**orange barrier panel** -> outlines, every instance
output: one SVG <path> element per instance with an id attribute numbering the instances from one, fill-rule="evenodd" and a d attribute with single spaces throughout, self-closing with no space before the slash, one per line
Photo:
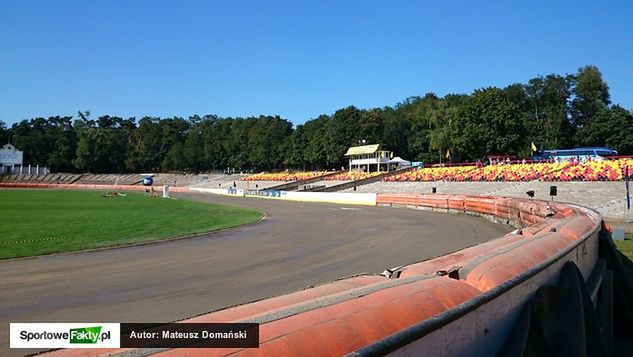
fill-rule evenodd
<path id="1" fill-rule="evenodd" d="M 201 356 L 233 354 L 239 355 L 288 356 L 338 356 L 351 352 L 376 340 L 387 336 L 456 306 L 478 295 L 479 291 L 462 282 L 445 277 L 434 277 L 427 279 L 382 290 L 350 300 L 265 323 L 260 326 L 260 346 L 257 350 L 241 349 L 212 350 L 190 349 L 176 349 L 160 353 L 155 356 Z"/>
<path id="2" fill-rule="evenodd" d="M 401 270 L 400 278 L 408 277 L 427 274 L 434 274 L 442 270 L 447 271 L 454 267 L 459 268 L 465 265 L 472 260 L 484 254 L 518 242 L 528 238 L 521 235 L 509 234 L 503 237 L 452 253 L 425 261 L 405 266 Z"/>
<path id="3" fill-rule="evenodd" d="M 498 213 L 498 217 L 515 221 L 519 219 L 520 215 L 520 211 L 519 207 L 515 206 L 512 199 L 505 198 L 497 200 L 496 207 Z"/>
<path id="4" fill-rule="evenodd" d="M 380 282 L 384 282 L 386 278 L 381 276 L 363 275 L 339 280 L 326 284 L 292 293 L 258 301 L 250 304 L 241 305 L 236 307 L 221 310 L 182 321 L 183 322 L 194 322 L 198 323 L 207 322 L 223 322 L 236 321 L 289 306 L 295 304 L 346 291 L 352 289 Z"/>
<path id="5" fill-rule="evenodd" d="M 522 234 L 526 237 L 532 237 L 538 235 L 547 233 L 557 229 L 556 227 L 564 220 L 553 218 L 551 218 L 546 221 L 543 220 L 535 224 L 529 226 L 522 229 Z"/>
<path id="6" fill-rule="evenodd" d="M 465 198 L 464 196 L 450 196 L 448 199 L 448 208 L 463 211 L 465 210 L 464 202 Z"/>
<path id="7" fill-rule="evenodd" d="M 441 209 L 448 209 L 449 205 L 448 201 L 451 196 L 447 195 L 422 195 L 400 194 L 378 194 L 376 200 L 376 205 L 397 205 L 420 206 Z"/>
<path id="8" fill-rule="evenodd" d="M 187 319 L 179 322 L 194 323 L 216 323 L 237 321 L 267 313 L 299 303 L 343 292 L 348 290 L 386 281 L 387 279 L 381 276 L 363 275 L 342 279 L 326 284 L 320 285 L 300 291 L 226 309 L 221 310 Z M 44 355 L 51 357 L 59 356 L 70 357 L 86 357 L 107 356 L 133 349 L 116 349 L 72 349 L 53 351 Z M 204 355 L 219 355 L 227 349 L 204 349 L 197 352 L 204 352 Z"/>
<path id="9" fill-rule="evenodd" d="M 592 227 L 597 223 L 588 217 L 579 215 L 571 218 L 565 221 L 560 224 L 558 230 L 560 234 L 572 237 L 575 239 L 579 239 L 590 232 L 592 229 Z"/>
<path id="10" fill-rule="evenodd" d="M 470 284 L 482 291 L 487 291 L 544 262 L 549 258 L 554 256 L 574 241 L 563 235 L 553 233 L 545 238 L 533 240 L 521 246 L 504 253 L 492 255 L 489 259 L 480 262 L 467 273 L 465 280 Z"/>
<path id="11" fill-rule="evenodd" d="M 496 215 L 496 204 L 495 200 L 490 198 L 484 197 L 466 197 L 464 200 L 464 209 L 470 212 L 474 212 L 491 215 Z"/>
<path id="12" fill-rule="evenodd" d="M 176 192 L 189 192 L 189 187 L 170 187 L 170 193 L 171 191 Z"/>
<path id="13" fill-rule="evenodd" d="M 566 218 L 572 216 L 576 211 L 572 208 L 566 205 L 558 204 L 554 204 L 556 205 L 552 205 L 552 206 L 555 211 L 554 215 L 553 216 L 557 218 Z"/>

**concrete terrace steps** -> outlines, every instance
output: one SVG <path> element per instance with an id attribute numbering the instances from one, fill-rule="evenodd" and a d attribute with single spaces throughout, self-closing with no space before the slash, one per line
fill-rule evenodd
<path id="1" fill-rule="evenodd" d="M 139 185 L 144 175 L 138 173 L 130 174 L 100 174 L 84 173 L 80 174 L 66 173 L 55 173 L 53 174 L 42 174 L 38 175 L 32 174 L 22 174 L 0 175 L 0 182 L 37 183 L 57 183 L 57 178 L 60 178 L 59 183 L 68 184 L 78 184 Z M 210 175 L 212 178 L 224 175 L 204 174 L 181 174 L 160 173 L 153 174 L 155 186 L 165 184 L 174 185 L 174 181 L 178 186 L 187 186 L 208 181 Z"/>
<path id="2" fill-rule="evenodd" d="M 266 188 L 266 190 L 280 190 L 293 191 L 297 190 L 302 191 L 301 186 L 303 186 L 321 181 L 327 177 L 333 176 L 337 174 L 342 173 L 342 171 L 332 171 L 334 172 L 329 172 L 322 175 L 317 176 L 307 179 L 294 181 Z"/>
<path id="3" fill-rule="evenodd" d="M 75 178 L 82 175 L 76 174 L 63 174 L 59 173 L 57 174 L 42 174 L 38 175 L 32 174 L 22 174 L 0 175 L 0 182 L 12 182 L 35 183 L 57 183 L 57 177 L 60 177 L 60 183 L 64 183 L 69 184 Z"/>
<path id="4" fill-rule="evenodd" d="M 332 186 L 319 188 L 311 191 L 313 192 L 334 192 L 365 185 L 380 181 L 384 178 L 408 172 L 418 168 L 412 167 L 407 168 L 385 173 L 379 175 L 352 181 Z"/>
<path id="5" fill-rule="evenodd" d="M 498 196 L 502 196 L 506 193 L 511 192 L 515 192 L 524 188 L 526 192 L 527 191 L 532 181 L 522 181 L 520 182 L 508 182 L 506 187 L 496 190 L 489 191 L 485 193 L 485 195 Z"/>
<path id="6" fill-rule="evenodd" d="M 200 174 L 200 181 L 190 184 L 190 186 L 198 188 L 225 188 L 232 187 L 234 182 L 238 188 L 246 188 L 247 181 L 241 181 L 239 180 L 250 175 L 244 174 Z M 278 184 L 280 182 L 275 182 L 265 187 Z"/>

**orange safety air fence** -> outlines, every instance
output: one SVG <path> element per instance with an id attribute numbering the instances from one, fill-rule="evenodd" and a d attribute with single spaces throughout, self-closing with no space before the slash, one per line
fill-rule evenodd
<path id="1" fill-rule="evenodd" d="M 274 356 L 331 356 L 351 353 L 356 355 L 392 353 L 410 355 L 461 354 L 495 354 L 505 339 L 522 306 L 538 287 L 557 278 L 561 264 L 572 259 L 587 278 L 597 261 L 597 237 L 602 225 L 602 219 L 596 212 L 574 205 L 534 200 L 480 196 L 377 194 L 377 205 L 406 207 L 450 213 L 466 213 L 480 215 L 505 222 L 521 228 L 500 238 L 429 260 L 401 267 L 388 276 L 364 275 L 346 278 L 300 291 L 206 314 L 182 322 L 255 322 L 260 324 L 260 347 L 255 349 L 176 349 L 151 352 L 161 356 L 257 355 Z M 123 350 L 64 350 L 51 352 L 55 355 L 115 355 Z M 366 251 L 367 259 L 371 259 L 372 251 Z M 407 341 L 404 345 L 396 341 Z"/>

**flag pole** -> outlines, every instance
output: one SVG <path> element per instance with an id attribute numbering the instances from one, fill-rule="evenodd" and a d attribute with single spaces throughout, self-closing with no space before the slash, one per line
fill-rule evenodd
<path id="1" fill-rule="evenodd" d="M 630 223 L 627 219 L 627 213 L 630 208 L 630 184 L 629 167 L 627 164 L 624 169 L 625 193 L 624 212 L 623 216 L 624 220 L 624 223 Z"/>

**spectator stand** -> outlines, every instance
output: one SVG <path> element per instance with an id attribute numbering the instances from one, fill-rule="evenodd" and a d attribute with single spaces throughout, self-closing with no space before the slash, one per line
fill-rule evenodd
<path id="1" fill-rule="evenodd" d="M 540 162 L 516 161 L 509 164 L 501 163 L 482 167 L 472 166 L 428 167 L 384 178 L 384 181 L 390 182 L 443 181 L 470 182 L 487 181 L 513 182 L 538 180 L 543 181 L 619 181 L 623 180 L 625 167 L 629 166 L 629 170 L 633 170 L 633 159 L 629 157 L 619 157 L 614 160 L 575 162 Z"/>

